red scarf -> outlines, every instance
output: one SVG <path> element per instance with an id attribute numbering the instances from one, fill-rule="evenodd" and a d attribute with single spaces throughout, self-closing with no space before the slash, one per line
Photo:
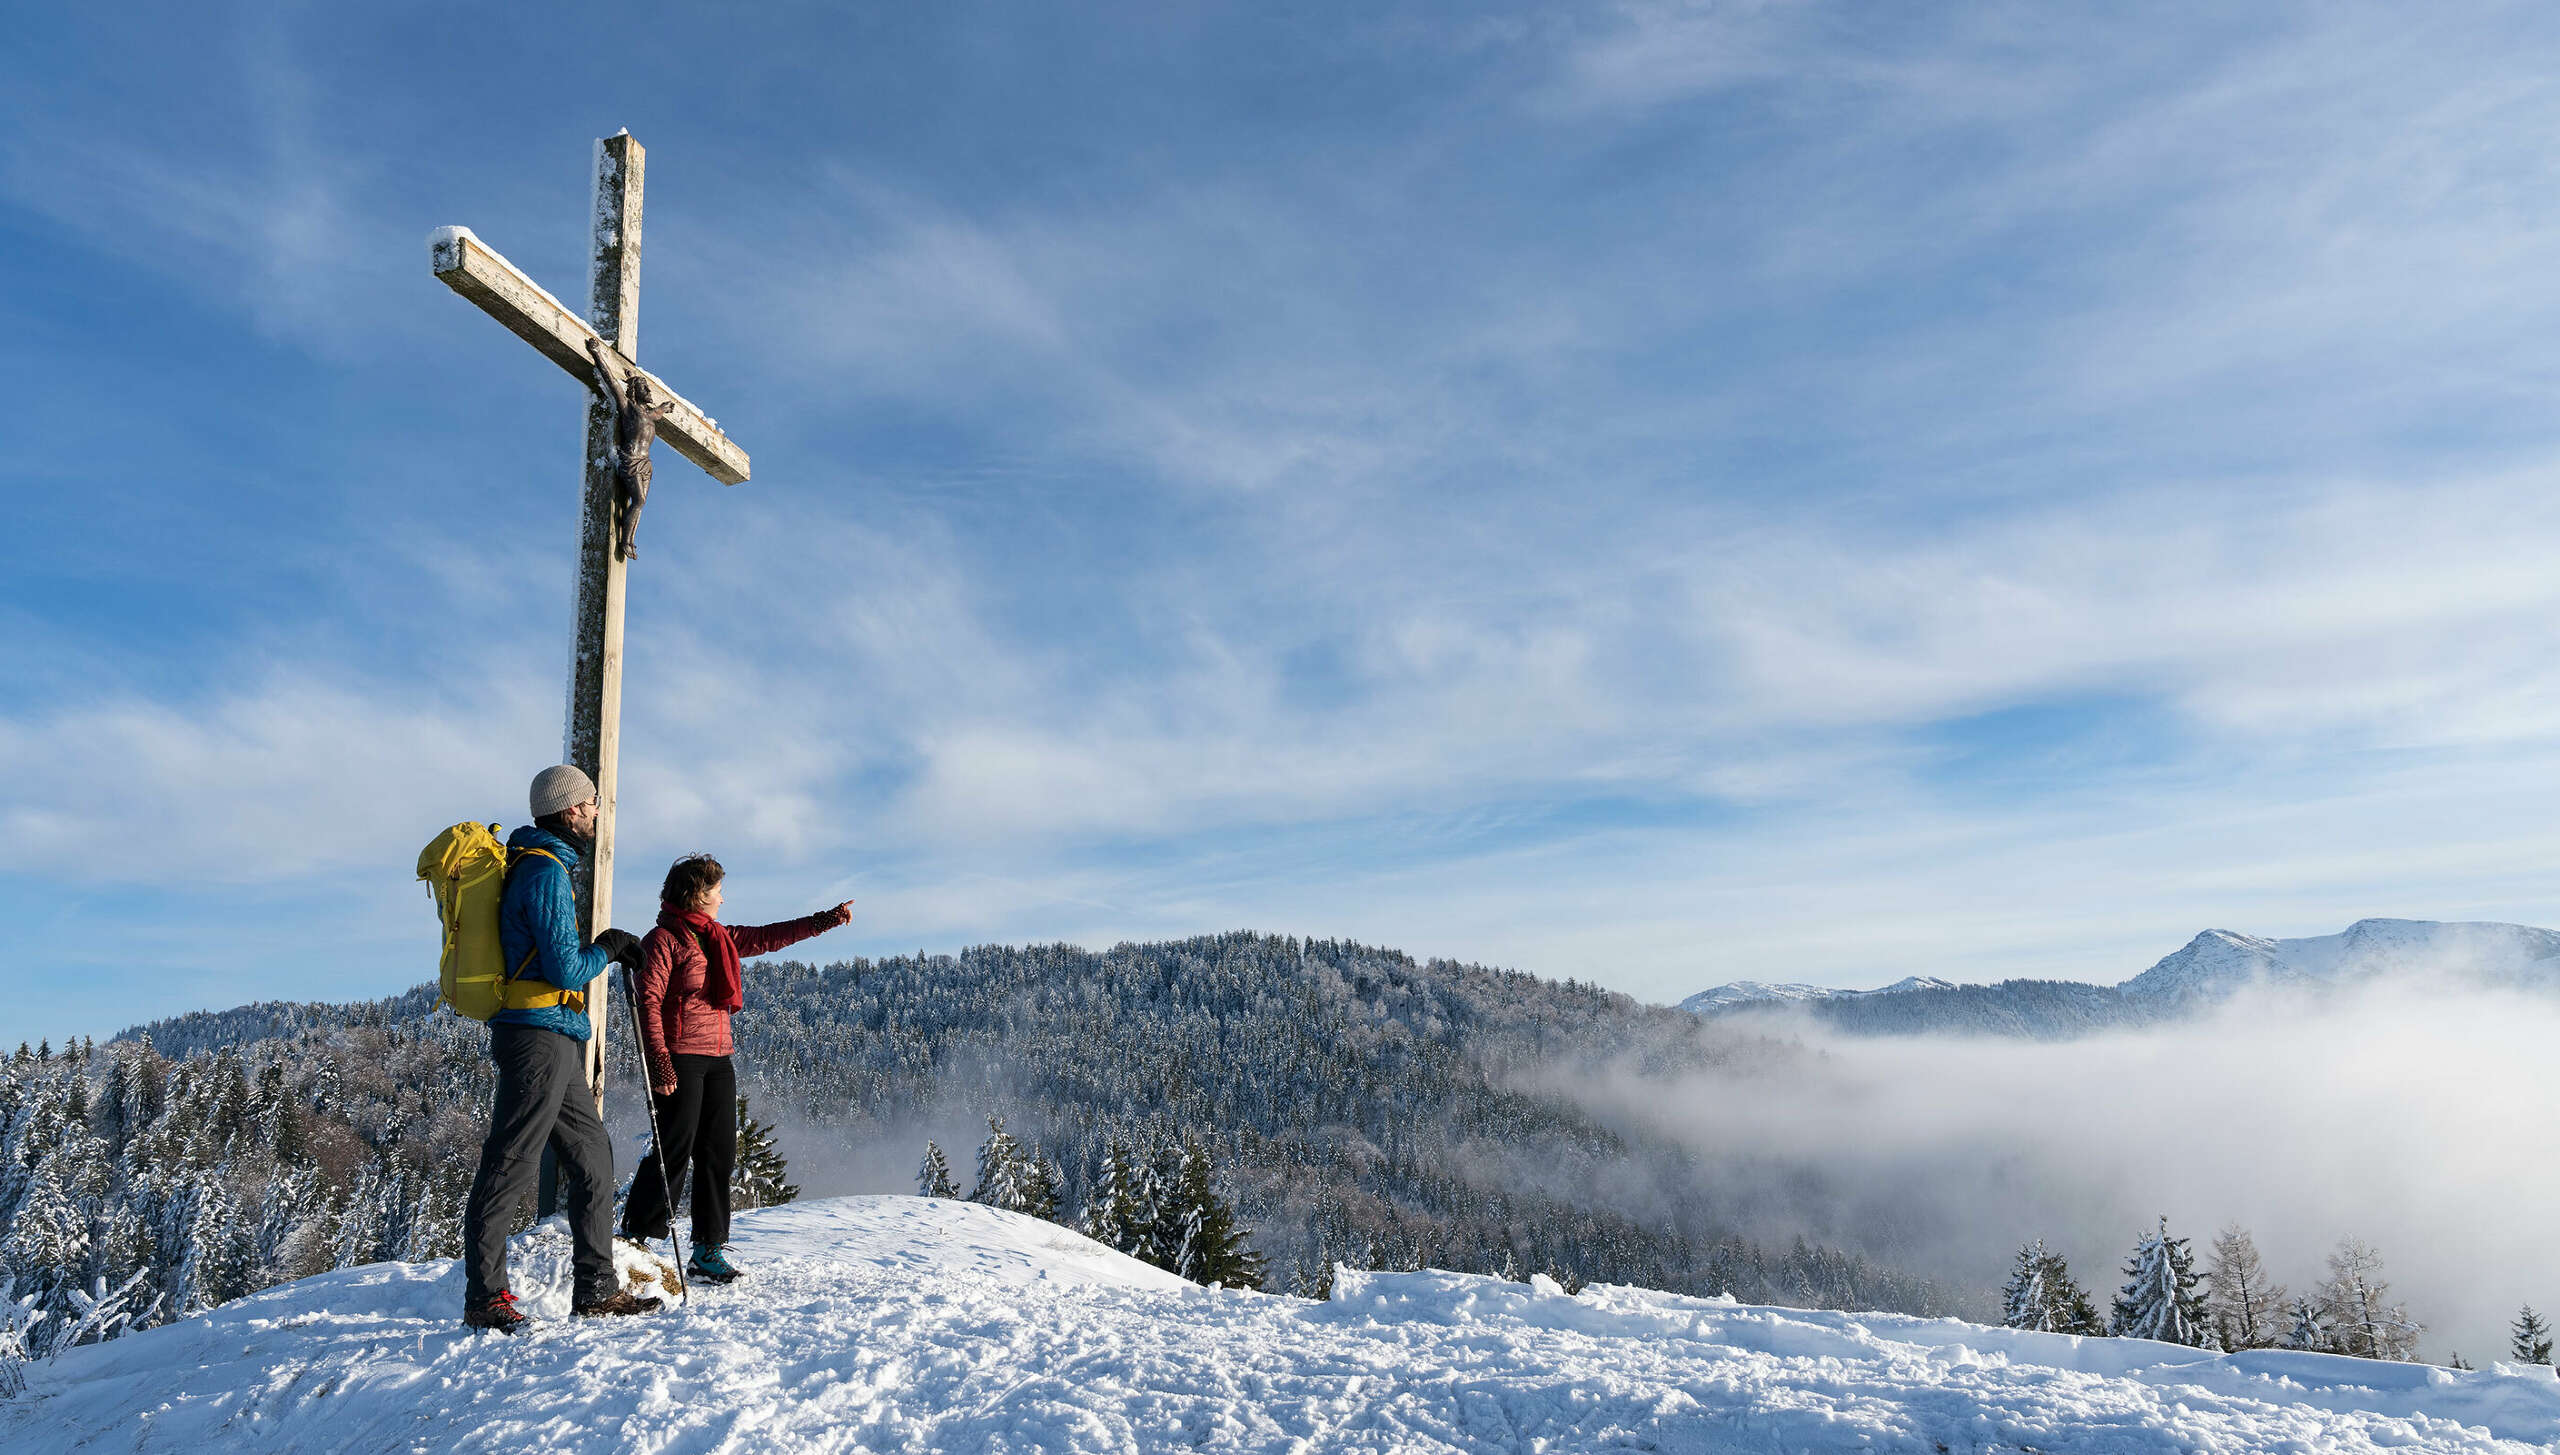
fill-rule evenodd
<path id="1" fill-rule="evenodd" d="M 674 935 L 693 935 L 701 945 L 706 958 L 705 1000 L 715 1008 L 734 1014 L 743 1009 L 740 957 L 728 929 L 709 916 L 687 909 L 679 909 L 663 901 L 657 924 Z"/>

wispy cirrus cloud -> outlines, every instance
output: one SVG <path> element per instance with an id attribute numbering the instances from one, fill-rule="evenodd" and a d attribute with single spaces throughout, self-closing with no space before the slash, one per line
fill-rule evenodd
<path id="1" fill-rule="evenodd" d="M 8 137 L 0 143 L 0 198 L 78 234 L 102 251 L 160 273 L 249 319 L 259 332 L 342 358 L 383 334 L 382 310 L 368 305 L 415 249 L 395 250 L 390 242 L 408 228 L 373 207 L 390 183 L 386 160 L 332 134 L 321 85 L 278 15 L 249 16 L 191 59 L 229 84 L 187 105 L 163 95 L 110 118 L 69 105 L 47 105 L 63 82 L 28 51 L 12 66 L 18 99 Z"/>
<path id="2" fill-rule="evenodd" d="M 529 744 L 557 743 L 557 696 L 520 678 L 477 683 L 465 694 L 328 680 L 288 671 L 184 703 L 121 695 L 45 713 L 0 718 L 0 748 L 12 765 L 12 788 L 0 811 L 0 869 L 76 882 L 257 885 L 394 861 L 422 823 L 455 821 L 454 805 L 521 800 L 517 767 Z"/>

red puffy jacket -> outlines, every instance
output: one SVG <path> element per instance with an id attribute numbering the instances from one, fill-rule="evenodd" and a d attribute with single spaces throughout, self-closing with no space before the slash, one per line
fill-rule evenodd
<path id="1" fill-rule="evenodd" d="M 642 1041 L 653 1087 L 675 1082 L 672 1054 L 727 1055 L 733 1052 L 729 1012 L 708 1002 L 704 990 L 708 968 L 701 947 L 691 934 L 678 935 L 661 926 L 652 928 L 642 941 L 642 962 L 636 981 Z M 755 927 L 727 927 L 741 961 L 768 954 L 848 922 L 851 914 L 828 910 L 790 921 Z"/>

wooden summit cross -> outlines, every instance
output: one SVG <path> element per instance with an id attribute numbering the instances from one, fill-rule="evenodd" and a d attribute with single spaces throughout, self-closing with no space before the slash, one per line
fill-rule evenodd
<path id="1" fill-rule="evenodd" d="M 644 150 L 627 132 L 599 141 L 596 151 L 588 318 L 582 319 L 464 228 L 441 228 L 430 240 L 435 275 L 582 382 L 588 391 L 574 664 L 565 737 L 567 759 L 590 775 L 599 790 L 595 846 L 577 883 L 588 939 L 611 924 L 626 567 L 616 542 L 622 526 L 616 480 L 617 409 L 598 392 L 590 342 L 601 340 L 605 360 L 622 380 L 641 374 L 669 407 L 657 430 L 676 451 L 726 485 L 748 479 L 749 458 L 703 413 L 634 363 L 643 211 Z M 586 1072 L 601 1110 L 609 989 L 585 997 L 591 1025 Z"/>

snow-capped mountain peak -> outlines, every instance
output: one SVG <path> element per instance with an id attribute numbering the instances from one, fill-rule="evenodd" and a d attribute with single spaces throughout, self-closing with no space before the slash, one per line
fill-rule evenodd
<path id="1" fill-rule="evenodd" d="M 1740 980 L 1702 991 L 1680 1002 L 1680 1008 L 1697 1014 L 1706 1015 L 1748 1004 L 1782 1004 L 1822 998 L 1843 993 L 1832 988 L 1796 983 L 1773 984 L 1750 980 Z"/>
<path id="2" fill-rule="evenodd" d="M 2120 988 L 2130 996 L 2175 999 L 2222 994 L 2248 983 L 2283 978 L 2283 952 L 2281 942 L 2222 929 L 2207 929 L 2139 975 L 2124 981 Z"/>
<path id="3" fill-rule="evenodd" d="M 2209 930 L 2119 987 L 2130 998 L 2167 1001 L 2217 1000 L 2251 985 L 2338 985 L 2391 976 L 2422 976 L 2437 980 L 2487 984 L 2560 986 L 2560 933 L 2528 926 L 2490 922 L 2447 922 L 2367 918 L 2334 935 L 2270 940 L 2223 930 Z"/>

